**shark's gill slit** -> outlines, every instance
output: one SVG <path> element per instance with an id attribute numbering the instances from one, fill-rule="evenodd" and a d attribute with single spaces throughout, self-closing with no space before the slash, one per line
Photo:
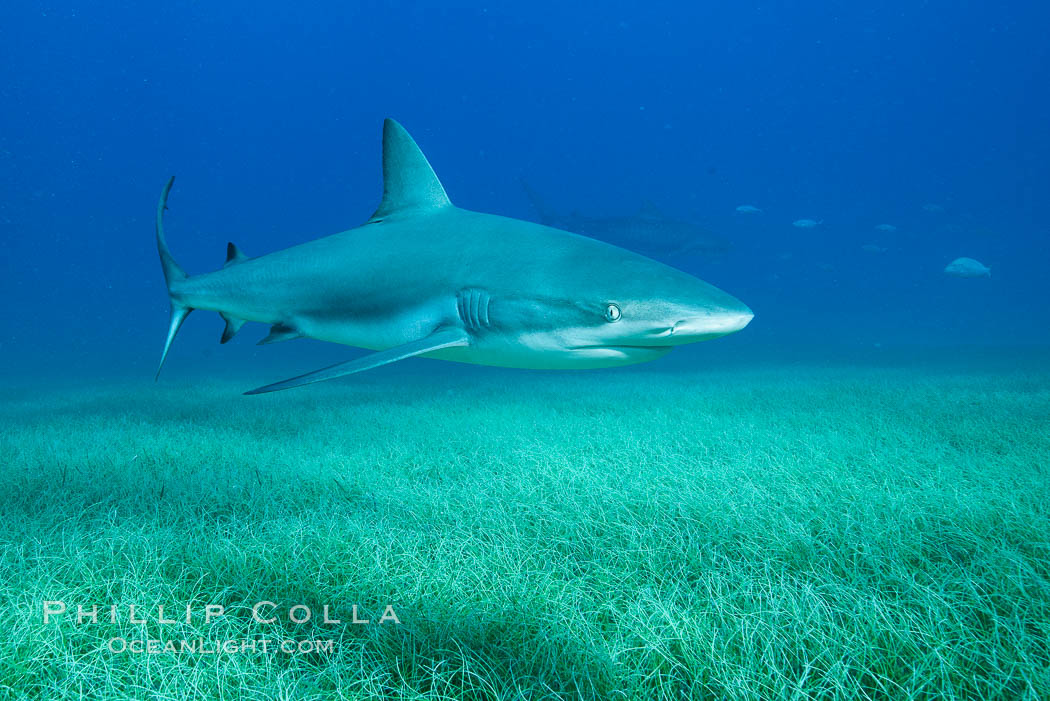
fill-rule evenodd
<path id="1" fill-rule="evenodd" d="M 489 307 L 490 297 L 487 292 L 481 291 L 481 302 L 480 306 L 481 318 L 481 325 L 487 328 L 490 324 L 489 313 Z"/>
<path id="2" fill-rule="evenodd" d="M 490 297 L 486 291 L 473 288 L 460 291 L 457 295 L 457 312 L 460 320 L 469 331 L 476 331 L 484 329 L 490 326 L 489 310 Z"/>

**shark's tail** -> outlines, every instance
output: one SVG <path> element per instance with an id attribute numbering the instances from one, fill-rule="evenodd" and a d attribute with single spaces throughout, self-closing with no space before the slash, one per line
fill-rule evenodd
<path id="1" fill-rule="evenodd" d="M 175 261 L 166 243 L 163 225 L 163 215 L 167 207 L 166 203 L 175 178 L 171 177 L 164 187 L 159 200 L 156 215 L 156 237 L 159 256 L 169 296 L 170 306 L 170 318 L 169 327 L 161 359 L 154 379 L 158 378 L 172 343 L 181 325 L 192 310 L 192 308 L 180 302 L 173 292 L 173 286 L 188 277 L 184 270 Z"/>
<path id="2" fill-rule="evenodd" d="M 552 216 L 539 194 L 521 177 L 520 182 L 529 200 L 539 217 L 540 223 L 549 224 L 552 218 Z"/>

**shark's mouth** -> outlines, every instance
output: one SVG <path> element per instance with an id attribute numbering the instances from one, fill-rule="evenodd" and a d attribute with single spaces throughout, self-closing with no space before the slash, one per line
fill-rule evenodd
<path id="1" fill-rule="evenodd" d="M 596 344 L 592 345 L 571 346 L 569 350 L 616 350 L 628 352 L 635 351 L 669 350 L 674 346 L 668 345 L 638 345 L 616 344 Z"/>
<path id="2" fill-rule="evenodd" d="M 666 354 L 672 350 L 673 346 L 667 345 L 627 345 L 612 344 L 608 345 L 586 345 L 573 347 L 568 350 L 582 358 L 615 360 L 637 362 L 654 359 Z"/>

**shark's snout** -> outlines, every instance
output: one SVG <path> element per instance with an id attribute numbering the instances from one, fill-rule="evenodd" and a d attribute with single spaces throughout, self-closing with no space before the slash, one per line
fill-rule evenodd
<path id="1" fill-rule="evenodd" d="M 706 313 L 688 317 L 679 321 L 673 325 L 669 340 L 675 345 L 695 342 L 726 335 L 740 331 L 748 325 L 754 316 L 752 311 L 747 307 L 741 304 L 739 309 L 728 310 L 712 314 Z"/>

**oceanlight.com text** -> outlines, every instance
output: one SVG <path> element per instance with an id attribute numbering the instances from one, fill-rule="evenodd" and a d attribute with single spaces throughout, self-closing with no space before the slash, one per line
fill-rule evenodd
<path id="1" fill-rule="evenodd" d="M 147 639 L 131 639 L 120 637 L 113 637 L 107 643 L 107 649 L 113 654 L 150 654 L 155 655 L 168 654 L 211 655 L 263 654 L 332 654 L 335 649 L 335 641 L 331 639 L 306 640 L 258 638 L 211 640 L 201 638 L 173 640 Z"/>

